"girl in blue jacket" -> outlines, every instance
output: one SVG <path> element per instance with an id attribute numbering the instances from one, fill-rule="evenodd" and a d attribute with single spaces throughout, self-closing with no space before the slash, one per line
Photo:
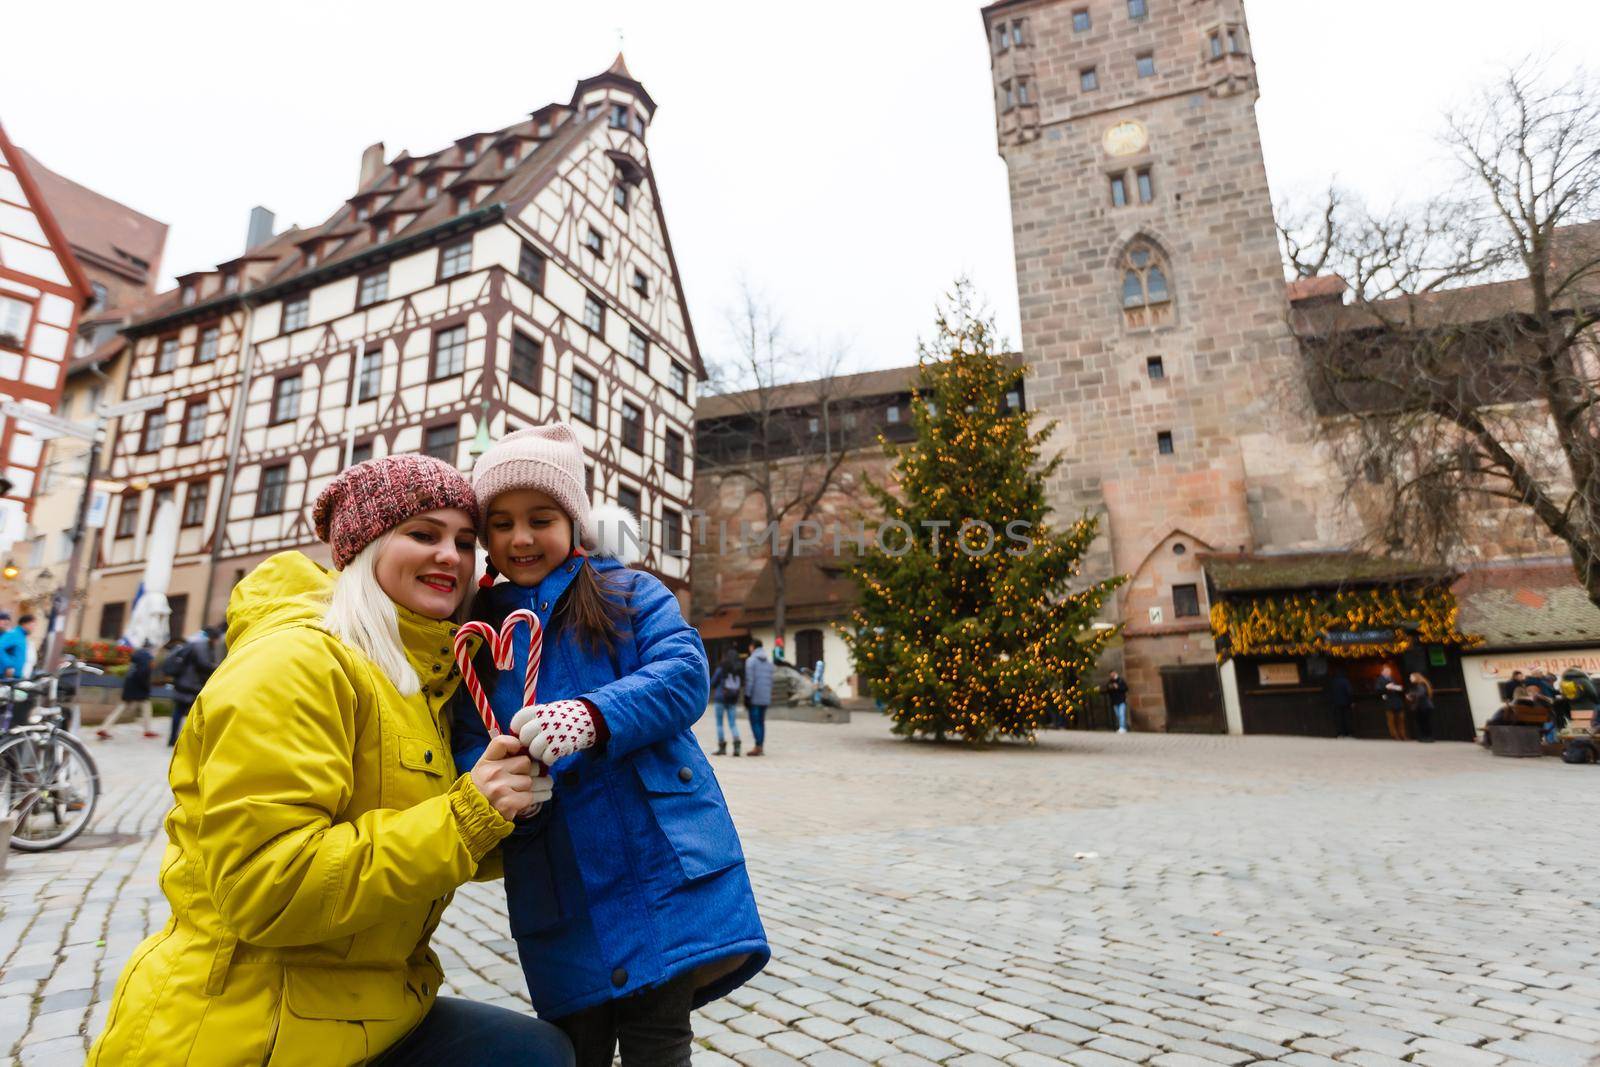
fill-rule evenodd
<path id="1" fill-rule="evenodd" d="M 684 621 L 674 596 L 655 576 L 626 568 L 623 556 L 640 545 L 633 519 L 620 509 L 591 509 L 586 494 L 583 450 L 570 426 L 560 422 L 510 433 L 479 458 L 472 479 L 483 515 L 490 574 L 474 602 L 473 615 L 498 627 L 514 609 L 533 609 L 545 629 L 535 705 L 523 707 L 523 682 L 529 647 L 527 627 L 516 630 L 514 670 L 498 673 L 482 650 L 474 662 L 501 730 L 516 734 L 555 779 L 554 797 L 502 844 L 510 921 L 534 1007 L 572 1039 L 579 1067 L 607 1067 L 619 1045 L 624 1067 L 688 1067 L 692 1042 L 690 1011 L 735 989 L 759 971 L 770 957 L 736 831 L 710 765 L 690 730 L 708 702 L 707 660 L 699 634 Z M 488 737 L 469 694 L 456 698 L 453 735 L 457 766 L 472 766 Z"/>

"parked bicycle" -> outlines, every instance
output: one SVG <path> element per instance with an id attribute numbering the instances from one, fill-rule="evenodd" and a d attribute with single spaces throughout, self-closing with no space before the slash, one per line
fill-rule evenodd
<path id="1" fill-rule="evenodd" d="M 32 680 L 0 682 L 0 803 L 0 817 L 15 819 L 9 847 L 26 852 L 41 852 L 57 848 L 78 837 L 93 816 L 100 789 L 98 767 L 82 742 L 70 732 L 76 718 L 76 681 L 78 674 L 102 674 L 102 670 L 69 657 L 55 672 L 37 674 Z"/>

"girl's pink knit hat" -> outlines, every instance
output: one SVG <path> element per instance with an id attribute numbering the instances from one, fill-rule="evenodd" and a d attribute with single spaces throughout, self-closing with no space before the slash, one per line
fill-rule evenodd
<path id="1" fill-rule="evenodd" d="M 319 494 L 312 511 L 317 538 L 331 547 L 335 566 L 341 570 L 365 547 L 412 516 L 435 510 L 458 509 L 468 514 L 477 526 L 480 513 L 471 486 L 453 466 L 430 456 L 403 454 L 369 460 L 346 469 Z"/>

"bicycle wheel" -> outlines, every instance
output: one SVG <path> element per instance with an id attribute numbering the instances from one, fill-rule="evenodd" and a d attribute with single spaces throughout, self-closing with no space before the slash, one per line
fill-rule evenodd
<path id="1" fill-rule="evenodd" d="M 40 852 L 58 848 L 79 835 L 91 820 L 98 800 L 99 784 L 98 768 L 86 748 L 72 735 L 52 729 L 30 729 L 14 733 L 0 743 L 0 810 L 17 821 L 10 840 L 11 848 L 27 852 Z"/>

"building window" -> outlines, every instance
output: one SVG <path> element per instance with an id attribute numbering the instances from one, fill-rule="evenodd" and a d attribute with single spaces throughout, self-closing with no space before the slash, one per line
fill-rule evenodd
<path id="1" fill-rule="evenodd" d="M 459 428 L 457 422 L 429 428 L 425 432 L 424 454 L 455 466 L 459 434 Z"/>
<path id="2" fill-rule="evenodd" d="M 601 301 L 591 293 L 586 293 L 583 317 L 583 325 L 597 336 L 604 333 L 605 308 Z"/>
<path id="3" fill-rule="evenodd" d="M 642 499 L 639 490 L 626 486 L 618 486 L 618 505 L 626 510 L 637 519 L 642 519 Z"/>
<path id="4" fill-rule="evenodd" d="M 1173 437 L 1171 431 L 1158 431 L 1157 436 L 1158 455 L 1172 455 L 1175 451 Z"/>
<path id="5" fill-rule="evenodd" d="M 1013 389 L 1007 391 L 1005 395 L 1005 408 L 1009 411 L 1015 412 L 1021 409 L 1022 405 L 1022 395 L 1020 389 Z M 847 423 L 853 420 L 853 416 L 847 416 Z"/>
<path id="6" fill-rule="evenodd" d="M 462 163 L 471 164 L 475 162 L 477 158 L 477 151 L 475 143 L 469 142 L 462 148 Z"/>
<path id="7" fill-rule="evenodd" d="M 471 271 L 472 245 L 471 238 L 468 238 L 446 248 L 442 253 L 439 279 L 443 281 Z"/>
<path id="8" fill-rule="evenodd" d="M 1157 325 L 1168 321 L 1171 316 L 1171 296 L 1168 281 L 1159 256 L 1153 246 L 1142 240 L 1131 243 L 1123 258 L 1124 279 L 1122 289 L 1122 304 L 1128 325 L 1137 327 Z"/>
<path id="9" fill-rule="evenodd" d="M 188 483 L 186 488 L 184 508 L 181 521 L 183 527 L 193 527 L 203 525 L 205 518 L 209 493 L 209 480 L 201 480 Z"/>
<path id="10" fill-rule="evenodd" d="M 213 326 L 201 330 L 195 363 L 200 364 L 209 363 L 216 359 L 218 353 L 219 335 L 219 327 Z"/>
<path id="11" fill-rule="evenodd" d="M 572 381 L 572 410 L 575 418 L 592 425 L 596 423 L 596 382 L 590 375 L 574 371 Z"/>
<path id="12" fill-rule="evenodd" d="M 1130 19 L 1143 19 L 1148 15 L 1147 0 L 1127 0 L 1128 11 Z"/>
<path id="13" fill-rule="evenodd" d="M 539 375 L 541 348 L 540 344 L 532 338 L 516 330 L 513 334 L 509 367 L 509 376 L 511 380 L 536 393 L 539 389 Z"/>
<path id="14" fill-rule="evenodd" d="M 1179 584 L 1172 587 L 1174 614 L 1176 618 L 1198 617 L 1201 615 L 1198 588 L 1197 584 Z"/>
<path id="15" fill-rule="evenodd" d="M 1020 77 L 1016 79 L 1017 101 L 1019 105 L 1026 106 L 1032 103 L 1030 84 L 1026 78 Z"/>
<path id="16" fill-rule="evenodd" d="M 111 602 L 103 605 L 100 618 L 99 637 L 104 640 L 116 640 L 121 637 L 126 613 L 126 602 Z"/>
<path id="17" fill-rule="evenodd" d="M 684 436 L 677 431 L 667 430 L 664 436 L 665 446 L 665 465 L 668 472 L 681 477 L 684 472 Z"/>
<path id="18" fill-rule="evenodd" d="M 177 337 L 162 338 L 159 347 L 155 370 L 157 374 L 170 372 L 176 369 L 179 344 Z"/>
<path id="19" fill-rule="evenodd" d="M 373 444 L 370 440 L 353 446 L 351 450 L 350 465 L 353 466 L 367 461 L 373 458 Z"/>
<path id="20" fill-rule="evenodd" d="M 466 354 L 466 326 L 457 326 L 437 331 L 434 335 L 434 349 L 431 372 L 431 380 L 437 380 L 459 374 L 464 371 Z"/>
<path id="21" fill-rule="evenodd" d="M 255 516 L 265 516 L 281 513 L 284 507 L 284 501 L 289 469 L 287 463 L 265 468 L 261 471 L 261 480 L 256 499 Z"/>
<path id="22" fill-rule="evenodd" d="M 622 104 L 613 104 L 609 121 L 610 129 L 630 130 L 629 115 L 629 110 L 627 106 Z"/>
<path id="23" fill-rule="evenodd" d="M 90 304 L 85 310 L 91 312 L 104 309 L 108 302 L 108 288 L 101 282 L 91 282 L 92 296 Z"/>
<path id="24" fill-rule="evenodd" d="M 630 327 L 627 354 L 630 361 L 641 367 L 647 367 L 649 346 L 647 338 L 636 328 Z"/>
<path id="25" fill-rule="evenodd" d="M 1072 27 L 1074 32 L 1078 33 L 1087 32 L 1092 26 L 1090 13 L 1087 9 L 1081 8 L 1072 11 Z"/>
<path id="26" fill-rule="evenodd" d="M 1209 53 L 1209 58 L 1213 60 L 1220 59 L 1224 54 L 1222 35 L 1219 31 L 1213 31 L 1208 35 Z"/>
<path id="27" fill-rule="evenodd" d="M 355 385 L 354 402 L 361 403 L 376 399 L 381 385 L 382 353 L 381 347 L 374 347 L 363 353 L 360 360 Z"/>
<path id="28" fill-rule="evenodd" d="M 1157 356 L 1147 357 L 1146 365 L 1147 375 L 1151 380 L 1160 380 L 1165 378 L 1163 357 Z"/>
<path id="29" fill-rule="evenodd" d="M 1153 53 L 1143 53 L 1136 56 L 1136 69 L 1138 78 L 1145 78 L 1155 76 L 1155 66 Z"/>
<path id="30" fill-rule="evenodd" d="M 620 180 L 613 185 L 613 201 L 616 206 L 625 212 L 629 209 L 629 198 L 628 187 Z"/>
<path id="31" fill-rule="evenodd" d="M 304 254 L 304 267 L 308 269 L 316 267 L 319 261 L 318 252 L 313 248 L 307 250 Z"/>
<path id="32" fill-rule="evenodd" d="M 1085 92 L 1094 91 L 1098 89 L 1098 81 L 1095 67 L 1080 69 L 1080 89 Z"/>
<path id="33" fill-rule="evenodd" d="M 621 416 L 621 442 L 625 447 L 642 454 L 644 450 L 644 412 L 640 406 L 629 401 L 623 401 Z"/>
<path id="34" fill-rule="evenodd" d="M 1003 110 L 1009 112 L 1015 107 L 1015 93 L 1012 80 L 1007 80 L 1003 85 Z"/>
<path id="35" fill-rule="evenodd" d="M 1230 54 L 1243 54 L 1244 50 L 1242 42 L 1242 35 L 1240 30 L 1233 27 L 1227 28 L 1228 50 Z"/>
<path id="36" fill-rule="evenodd" d="M 117 524 L 114 537 L 121 539 L 132 537 L 137 532 L 140 500 L 140 494 L 136 492 L 128 492 L 121 497 Z"/>
<path id="37" fill-rule="evenodd" d="M 1012 47 L 1018 47 L 1024 45 L 1025 24 L 1025 20 L 1015 20 L 1010 24 L 1011 42 Z"/>
<path id="38" fill-rule="evenodd" d="M 196 288 L 192 285 L 184 285 L 181 291 L 181 304 L 184 306 L 192 306 L 196 301 L 197 297 Z"/>
<path id="39" fill-rule="evenodd" d="M 208 410 L 208 401 L 204 398 L 188 403 L 185 412 L 181 443 L 186 444 L 194 444 L 200 442 L 204 436 Z"/>
<path id="40" fill-rule="evenodd" d="M 545 272 L 545 257 L 525 242 L 521 247 L 517 272 L 519 277 L 524 281 L 536 292 L 543 292 Z"/>
<path id="41" fill-rule="evenodd" d="M 1136 171 L 1136 181 L 1138 193 L 1139 204 L 1151 204 L 1154 198 L 1152 176 L 1150 168 L 1142 168 Z"/>
<path id="42" fill-rule="evenodd" d="M 308 321 L 309 307 L 309 297 L 303 296 L 285 302 L 282 332 L 291 332 L 305 327 Z"/>
<path id="43" fill-rule="evenodd" d="M 599 258 L 604 259 L 604 238 L 595 227 L 589 225 L 584 242 L 585 248 Z"/>
<path id="44" fill-rule="evenodd" d="M 370 205 L 364 201 L 355 208 L 355 221 L 366 221 L 370 216 Z"/>
<path id="45" fill-rule="evenodd" d="M 649 277 L 636 267 L 633 272 L 632 288 L 642 299 L 649 299 Z"/>
<path id="46" fill-rule="evenodd" d="M 0 296 L 0 346 L 21 350 L 28 334 L 32 307 L 29 303 L 6 296 Z"/>
<path id="47" fill-rule="evenodd" d="M 169 619 L 169 632 L 173 635 L 185 635 L 187 631 L 187 616 L 188 598 L 187 594 L 179 594 L 168 598 L 170 614 Z"/>
<path id="48" fill-rule="evenodd" d="M 898 424 L 900 421 L 900 408 L 897 404 L 892 404 L 887 407 L 886 414 L 886 421 L 890 424 Z"/>
<path id="49" fill-rule="evenodd" d="M 388 295 L 389 270 L 385 268 L 362 276 L 359 283 L 358 307 L 365 307 L 385 301 Z"/>
<path id="50" fill-rule="evenodd" d="M 662 545 L 665 555 L 681 558 L 686 554 L 683 549 L 683 521 L 681 513 L 674 509 L 662 508 Z"/>
<path id="51" fill-rule="evenodd" d="M 224 275 L 222 289 L 224 294 L 232 294 L 237 292 L 239 287 L 239 277 L 237 273 L 230 272 Z"/>
<path id="52" fill-rule="evenodd" d="M 275 425 L 296 419 L 299 415 L 302 380 L 299 374 L 277 378 L 274 383 L 271 407 L 270 423 Z"/>
<path id="53" fill-rule="evenodd" d="M 514 149 L 503 152 L 502 157 L 502 169 L 505 171 L 513 170 L 517 164 L 518 160 L 517 152 Z"/>
<path id="54" fill-rule="evenodd" d="M 425 201 L 432 201 L 437 198 L 438 190 L 437 182 L 429 181 L 424 183 L 423 188 L 423 196 Z"/>
<path id="55" fill-rule="evenodd" d="M 164 409 L 156 409 L 147 413 L 142 428 L 140 451 L 145 453 L 154 452 L 162 446 L 167 417 Z"/>
<path id="56" fill-rule="evenodd" d="M 669 372 L 669 386 L 674 394 L 684 399 L 688 399 L 688 373 L 682 365 L 674 361 L 671 365 Z"/>
<path id="57" fill-rule="evenodd" d="M 995 27 L 995 44 L 996 50 L 1001 52 L 1006 51 L 1009 47 L 1010 39 L 1009 28 L 1005 23 L 1001 23 Z"/>
<path id="58" fill-rule="evenodd" d="M 1123 207 L 1128 203 L 1126 183 L 1124 175 L 1117 174 L 1110 177 L 1110 188 L 1111 202 L 1114 207 Z"/>

